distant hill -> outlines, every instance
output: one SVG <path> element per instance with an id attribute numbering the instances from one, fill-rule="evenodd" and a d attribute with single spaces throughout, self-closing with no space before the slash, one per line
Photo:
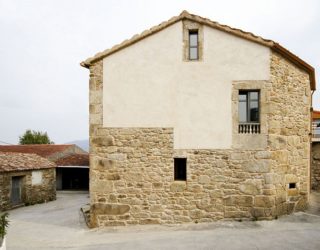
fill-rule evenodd
<path id="1" fill-rule="evenodd" d="M 75 144 L 84 150 L 88 152 L 89 152 L 89 141 L 88 139 L 86 140 L 78 140 L 67 142 L 65 143 L 68 144 Z"/>

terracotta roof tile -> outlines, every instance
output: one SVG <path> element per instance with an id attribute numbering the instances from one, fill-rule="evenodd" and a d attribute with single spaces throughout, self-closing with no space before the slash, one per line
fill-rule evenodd
<path id="1" fill-rule="evenodd" d="M 9 152 L 30 153 L 34 153 L 40 156 L 48 158 L 50 156 L 57 153 L 60 153 L 70 148 L 75 147 L 75 145 L 73 144 L 64 144 L 60 145 L 54 144 L 32 144 L 28 145 L 0 145 L 0 152 Z"/>
<path id="2" fill-rule="evenodd" d="M 59 166 L 89 166 L 89 154 L 72 154 L 59 159 L 56 161 L 54 162 Z"/>
<path id="3" fill-rule="evenodd" d="M 315 119 L 319 119 L 320 117 L 320 111 L 314 110 L 313 111 L 312 118 Z"/>
<path id="4" fill-rule="evenodd" d="M 35 154 L 12 153 L 6 153 L 0 152 L 0 172 L 7 172 L 14 171 L 29 170 L 40 169 L 55 168 L 56 164 L 46 159 Z"/>

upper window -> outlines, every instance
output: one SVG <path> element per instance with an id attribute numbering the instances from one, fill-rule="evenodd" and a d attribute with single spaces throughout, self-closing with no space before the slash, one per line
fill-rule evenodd
<path id="1" fill-rule="evenodd" d="M 198 30 L 189 30 L 189 60 L 198 60 L 199 58 L 199 43 L 198 34 Z"/>
<path id="2" fill-rule="evenodd" d="M 260 119 L 259 94 L 259 91 L 255 90 L 240 90 L 239 93 L 239 104 L 238 108 L 239 112 L 239 133 L 260 133 L 260 123 L 259 125 Z"/>
<path id="3" fill-rule="evenodd" d="M 259 91 L 239 91 L 239 122 L 246 123 L 259 123 Z"/>

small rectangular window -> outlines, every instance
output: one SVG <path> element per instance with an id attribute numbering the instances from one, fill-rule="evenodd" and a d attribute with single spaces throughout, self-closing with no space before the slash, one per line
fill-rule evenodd
<path id="1" fill-rule="evenodd" d="M 296 187 L 296 183 L 289 183 L 289 189 L 295 189 Z"/>
<path id="2" fill-rule="evenodd" d="M 198 60 L 199 58 L 198 53 L 199 55 L 199 47 L 198 34 L 198 30 L 189 30 L 189 60 Z"/>
<path id="3" fill-rule="evenodd" d="M 186 164 L 187 166 L 187 159 L 185 158 L 174 158 L 174 180 L 179 180 L 186 181 L 187 177 Z"/>

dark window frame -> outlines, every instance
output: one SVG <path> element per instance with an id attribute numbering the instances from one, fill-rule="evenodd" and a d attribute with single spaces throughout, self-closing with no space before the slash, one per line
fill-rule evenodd
<path id="1" fill-rule="evenodd" d="M 239 123 L 253 123 L 260 124 L 261 113 L 260 96 L 260 90 L 256 89 L 252 89 L 248 90 L 239 90 L 238 99 L 238 106 L 240 110 L 240 102 L 241 103 L 246 103 L 246 121 L 240 121 L 240 111 L 239 109 L 238 114 Z M 253 102 L 257 102 L 257 109 L 258 109 L 257 113 L 258 118 L 253 120 L 250 113 L 252 105 Z M 257 93 L 257 98 L 251 98 L 252 93 Z M 240 95 L 246 95 L 246 99 L 245 100 L 241 100 Z"/>
<path id="2" fill-rule="evenodd" d="M 199 60 L 199 30 L 197 29 L 195 30 L 190 30 L 188 31 L 189 47 L 188 49 L 189 51 L 188 59 L 191 61 L 195 61 Z M 196 45 L 191 45 L 191 36 L 193 35 L 197 35 L 197 40 Z M 196 53 L 196 58 L 191 58 L 191 49 L 193 49 L 196 48 L 197 54 Z"/>
<path id="3" fill-rule="evenodd" d="M 178 158 L 174 158 L 174 180 L 177 181 L 186 181 L 187 179 L 187 158 L 177 157 Z"/>

